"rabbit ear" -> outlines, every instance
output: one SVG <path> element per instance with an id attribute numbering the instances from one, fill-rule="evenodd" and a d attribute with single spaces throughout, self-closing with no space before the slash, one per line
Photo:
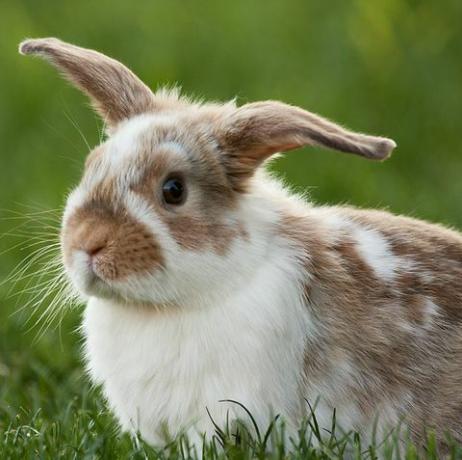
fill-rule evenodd
<path id="1" fill-rule="evenodd" d="M 243 177 L 252 175 L 254 170 L 266 159 L 277 152 L 284 152 L 304 146 L 315 145 L 362 156 L 369 159 L 380 160 L 386 159 L 397 145 L 390 139 L 351 132 L 332 122 L 319 116 L 299 108 L 275 101 L 267 101 L 247 104 L 235 110 L 224 122 L 220 129 L 220 143 L 225 154 L 225 161 L 232 174 Z"/>
<path id="2" fill-rule="evenodd" d="M 119 62 L 102 54 L 92 50 L 82 48 L 66 43 L 54 38 L 28 39 L 19 45 L 20 54 L 38 55 L 47 59 L 62 72 L 64 76 L 89 96 L 96 110 L 103 118 L 110 127 L 114 127 L 119 122 L 130 117 L 152 110 L 156 108 L 155 98 L 151 90 L 127 68 Z"/>

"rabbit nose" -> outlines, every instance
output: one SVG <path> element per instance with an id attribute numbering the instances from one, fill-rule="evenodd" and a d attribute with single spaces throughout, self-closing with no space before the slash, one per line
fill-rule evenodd
<path id="1" fill-rule="evenodd" d="M 90 257 L 94 257 L 95 256 L 103 250 L 106 246 L 104 243 L 98 243 L 100 244 L 95 244 L 85 249 L 85 251 Z"/>
<path id="2" fill-rule="evenodd" d="M 85 252 L 91 259 L 98 255 L 106 249 L 111 239 L 111 232 L 113 233 L 114 229 L 107 223 L 103 221 L 97 221 L 94 219 L 88 219 L 76 227 L 75 231 L 71 236 L 71 245 L 76 249 Z"/>
<path id="3" fill-rule="evenodd" d="M 80 243 L 80 249 L 84 251 L 90 258 L 93 258 L 99 254 L 101 254 L 106 248 L 108 244 L 108 238 L 105 233 L 101 234 L 95 233 L 91 237 L 87 237 L 84 241 Z"/>

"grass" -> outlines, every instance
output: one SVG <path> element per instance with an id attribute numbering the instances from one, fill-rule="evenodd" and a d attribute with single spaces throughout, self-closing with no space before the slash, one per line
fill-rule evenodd
<path id="1" fill-rule="evenodd" d="M 242 422 L 234 431 L 218 427 L 213 441 L 206 445 L 202 455 L 189 445 L 187 439 L 181 438 L 162 449 L 155 449 L 142 442 L 139 438 L 119 433 L 116 422 L 106 408 L 98 391 L 91 388 L 77 366 L 69 375 L 60 374 L 48 363 L 35 361 L 28 364 L 30 368 L 28 378 L 14 381 L 7 390 L 13 392 L 23 400 L 25 405 L 14 411 L 3 407 L 0 428 L 2 458 L 23 459 L 180 459 L 184 460 L 204 458 L 208 460 L 229 459 L 337 459 L 345 458 L 370 459 L 382 458 L 386 459 L 405 458 L 410 460 L 419 458 L 414 445 L 410 443 L 398 454 L 397 436 L 391 436 L 383 443 L 366 445 L 356 433 L 336 433 L 334 416 L 331 431 L 321 431 L 313 415 L 301 424 L 299 437 L 283 442 L 284 425 L 276 419 L 264 434 L 256 432 L 250 416 L 246 423 Z M 426 454 L 420 458 L 438 459 L 434 440 L 430 438 L 426 447 Z M 453 446 L 450 458 L 462 459 L 462 448 Z M 39 382 L 39 387 L 32 391 L 30 385 L 32 381 Z"/>
<path id="2" fill-rule="evenodd" d="M 112 459 L 116 458 L 131 459 L 196 459 L 202 456 L 183 438 L 169 444 L 163 449 L 154 449 L 137 438 L 119 434 L 115 421 L 105 407 L 97 390 L 92 389 L 77 369 L 66 380 L 51 375 L 44 364 L 32 363 L 30 377 L 41 382 L 42 391 L 33 395 L 33 408 L 22 408 L 3 417 L 0 429 L 2 440 L 2 458 L 19 458 Z M 240 423 L 236 431 L 218 427 L 213 441 L 205 446 L 203 455 L 204 459 L 331 459 L 344 458 L 347 451 L 355 458 L 377 458 L 378 452 L 382 452 L 384 458 L 396 458 L 397 446 L 395 438 L 391 438 L 385 446 L 363 445 L 359 436 L 354 433 L 335 435 L 335 428 L 330 432 L 321 432 L 313 416 L 301 424 L 299 437 L 283 442 L 284 425 L 277 420 L 265 433 L 256 433 L 250 420 L 246 423 Z M 417 458 L 415 447 L 410 443 L 405 454 L 408 459 Z M 26 401 L 29 397 L 26 381 L 23 390 L 11 387 L 12 391 L 19 392 Z M 427 458 L 437 458 L 434 447 L 429 443 L 429 452 Z M 462 458 L 461 450 L 451 458 Z"/>

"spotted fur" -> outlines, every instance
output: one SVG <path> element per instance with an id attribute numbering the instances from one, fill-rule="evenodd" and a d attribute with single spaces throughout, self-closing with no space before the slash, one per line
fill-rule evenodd
<path id="1" fill-rule="evenodd" d="M 462 442 L 462 323 L 462 235 L 443 227 L 383 212 L 342 207 L 313 207 L 287 191 L 261 167 L 273 154 L 306 145 L 318 145 L 375 159 L 385 159 L 396 145 L 389 139 L 354 133 L 307 111 L 274 101 L 246 104 L 200 104 L 164 91 L 153 93 L 123 65 L 103 55 L 52 39 L 28 40 L 20 46 L 23 53 L 43 55 L 91 97 L 101 115 L 109 120 L 112 135 L 89 155 L 81 183 L 69 196 L 63 220 L 62 239 L 64 265 L 77 290 L 88 297 L 83 326 L 87 367 L 92 379 L 101 385 L 124 430 L 138 430 L 151 443 L 162 443 L 165 432 L 176 435 L 184 431 L 199 442 L 203 433 L 210 437 L 214 430 L 207 408 L 217 423 L 246 415 L 237 407 L 219 401 L 232 398 L 246 405 L 262 428 L 276 412 L 283 415 L 292 434 L 308 411 L 306 400 L 315 403 L 320 427 L 329 429 L 334 408 L 340 428 L 371 435 L 375 419 L 380 436 L 403 420 L 418 443 L 429 429 L 436 430 L 443 450 L 446 431 Z M 183 179 L 188 194 L 183 205 L 171 206 L 162 199 L 162 185 L 172 174 Z"/>

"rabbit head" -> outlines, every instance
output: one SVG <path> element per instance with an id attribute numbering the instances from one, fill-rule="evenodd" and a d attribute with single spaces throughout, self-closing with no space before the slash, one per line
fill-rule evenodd
<path id="1" fill-rule="evenodd" d="M 63 219 L 61 236 L 63 260 L 67 272 L 78 291 L 86 296 L 96 296 L 143 304 L 179 304 L 191 296 L 214 290 L 214 286 L 224 287 L 233 272 L 246 270 L 241 248 L 252 243 L 248 230 L 253 216 L 242 209 L 242 202 L 255 192 L 256 171 L 273 154 L 312 144 L 380 160 L 386 158 L 396 145 L 389 139 L 354 133 L 305 110 L 275 101 L 251 103 L 238 107 L 232 102 L 224 104 L 203 104 L 180 97 L 176 91 L 152 91 L 121 63 L 99 53 L 71 45 L 53 38 L 27 40 L 20 45 L 20 53 L 44 57 L 60 70 L 63 75 L 88 95 L 107 127 L 108 139 L 89 153 L 81 182 L 68 197 Z"/>

